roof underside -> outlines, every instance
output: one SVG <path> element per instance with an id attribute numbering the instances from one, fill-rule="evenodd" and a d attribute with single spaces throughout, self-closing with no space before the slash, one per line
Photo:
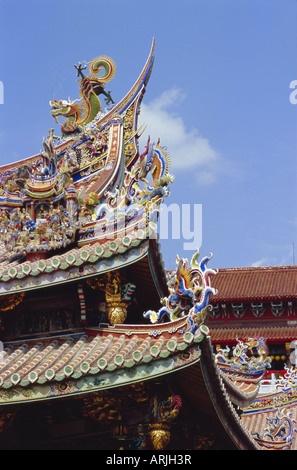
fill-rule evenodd
<path id="1" fill-rule="evenodd" d="M 177 379 L 185 395 L 193 410 L 193 414 L 197 412 L 197 425 L 202 426 L 211 427 L 220 437 L 224 443 L 224 448 L 231 450 L 253 450 L 257 449 L 257 445 L 242 425 L 231 401 L 221 374 L 214 360 L 210 336 L 204 338 L 200 345 L 201 351 L 201 357 L 199 362 L 178 372 Z M 237 390 L 238 394 L 241 391 Z"/>

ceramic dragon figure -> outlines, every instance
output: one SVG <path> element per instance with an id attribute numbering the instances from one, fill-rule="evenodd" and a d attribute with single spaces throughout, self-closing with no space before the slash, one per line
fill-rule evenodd
<path id="1" fill-rule="evenodd" d="M 257 433 L 252 433 L 256 441 L 265 449 L 286 450 L 290 450 L 291 448 L 294 435 L 297 430 L 295 426 L 296 422 L 290 410 L 283 408 L 276 408 L 274 415 L 271 418 L 267 417 L 266 420 L 266 426 L 264 429 L 262 434 Z"/>
<path id="2" fill-rule="evenodd" d="M 268 354 L 268 350 L 265 339 L 261 338 L 249 338 L 245 340 L 238 339 L 237 343 L 232 352 L 230 357 L 231 352 L 228 346 L 224 349 L 221 348 L 216 355 L 216 361 L 222 371 L 232 370 L 235 371 L 256 373 L 257 372 L 261 373 L 270 367 L 270 359 Z"/>
<path id="3" fill-rule="evenodd" d="M 158 312 L 150 311 L 144 313 L 144 318 L 149 318 L 152 323 L 158 323 L 167 315 L 171 322 L 187 315 L 188 330 L 194 333 L 200 324 L 204 322 L 207 316 L 207 309 L 209 304 L 210 296 L 218 291 L 211 286 L 210 279 L 211 276 L 217 274 L 217 271 L 207 267 L 208 261 L 212 258 L 212 254 L 203 258 L 200 263 L 198 262 L 199 250 L 193 255 L 190 267 L 187 259 L 183 259 L 177 258 L 177 269 L 170 277 L 168 281 L 169 295 L 168 297 L 161 299 L 162 306 Z"/>
<path id="4" fill-rule="evenodd" d="M 148 142 L 146 150 L 140 157 L 138 163 L 130 170 L 125 172 L 122 189 L 120 190 L 116 188 L 113 192 L 106 191 L 106 202 L 102 203 L 98 203 L 94 210 L 94 215 L 98 221 L 104 217 L 109 220 L 126 218 L 128 220 L 132 213 L 145 209 L 148 219 L 153 219 L 156 210 L 158 210 L 163 198 L 169 196 L 169 184 L 173 182 L 174 178 L 169 172 L 169 168 L 170 158 L 165 148 L 160 145 L 160 142 L 152 144 Z"/>
<path id="5" fill-rule="evenodd" d="M 75 132 L 83 128 L 83 126 L 92 121 L 102 109 L 98 96 L 103 94 L 105 97 L 106 104 L 114 103 L 109 92 L 105 91 L 105 85 L 115 76 L 116 66 L 112 59 L 104 56 L 95 59 L 83 66 L 80 63 L 78 66 L 74 65 L 80 78 L 79 82 L 80 90 L 80 100 L 52 100 L 50 101 L 51 113 L 58 124 L 58 116 L 62 116 L 63 120 L 61 127 L 63 134 L 67 134 Z M 83 72 L 87 67 L 89 64 L 89 73 L 86 77 Z"/>

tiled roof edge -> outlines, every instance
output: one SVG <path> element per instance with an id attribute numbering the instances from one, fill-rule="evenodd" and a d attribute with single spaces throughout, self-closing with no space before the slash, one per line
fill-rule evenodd
<path id="1" fill-rule="evenodd" d="M 0 269 L 0 282 L 7 282 L 12 279 L 16 278 L 21 279 L 31 276 L 35 277 L 43 272 L 48 273 L 58 270 L 65 270 L 72 266 L 84 264 L 88 262 L 93 263 L 104 258 L 109 258 L 119 253 L 123 253 L 131 248 L 139 245 L 144 240 L 150 236 L 152 228 L 148 227 L 147 232 L 140 231 L 129 233 L 122 239 L 116 239 L 102 245 L 96 243 L 89 245 L 85 245 L 79 248 L 75 248 L 61 255 L 55 255 L 48 259 L 31 262 L 25 262 L 19 265 L 9 266 Z"/>

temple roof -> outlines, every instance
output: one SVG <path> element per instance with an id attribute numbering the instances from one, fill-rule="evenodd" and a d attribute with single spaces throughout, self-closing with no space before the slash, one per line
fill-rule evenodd
<path id="1" fill-rule="evenodd" d="M 77 66 L 82 103 L 72 100 L 51 101 L 51 112 L 56 121 L 62 115 L 61 137 L 54 136 L 52 129 L 43 143 L 45 151 L 0 168 L 0 303 L 16 307 L 26 292 L 71 283 L 80 289 L 80 324 L 68 332 L 25 332 L 24 338 L 6 342 L 0 354 L 0 402 L 3 406 L 47 400 L 52 398 L 71 397 L 173 375 L 197 416 L 210 417 L 215 427 L 231 448 L 256 449 L 261 447 L 251 433 L 255 430 L 246 417 L 258 398 L 260 380 L 264 375 L 266 363 L 247 363 L 245 355 L 238 355 L 232 363 L 222 350 L 220 355 L 215 355 L 212 343 L 245 336 L 277 339 L 286 333 L 281 328 L 209 329 L 205 324 L 209 311 L 209 299 L 212 294 L 212 304 L 295 299 L 297 290 L 297 266 L 281 267 L 224 269 L 218 272 L 206 266 L 212 255 L 206 256 L 198 263 L 199 251 L 194 254 L 190 264 L 184 259 L 179 259 L 176 272 L 165 273 L 156 237 L 157 220 L 162 201 L 169 193 L 168 186 L 174 180 L 169 171 L 170 158 L 165 147 L 148 139 L 144 152 L 140 154 L 138 140 L 143 130 L 138 124 L 140 105 L 151 73 L 154 60 L 154 40 L 149 55 L 141 73 L 129 92 L 116 105 L 102 85 L 114 76 L 114 63 L 109 58 L 101 57 L 88 62 L 90 73 L 84 77 L 83 70 L 88 67 Z M 103 274 L 119 274 L 119 280 L 110 278 L 104 286 L 106 312 L 123 308 L 120 273 L 122 269 L 132 283 L 138 280 L 138 296 L 145 299 L 142 305 L 149 308 L 142 314 L 142 323 L 118 325 L 116 320 L 96 327 L 87 326 L 81 281 L 103 282 Z M 107 109 L 104 113 L 98 94 L 106 95 Z M 237 412 L 238 408 L 247 410 L 242 420 Z M 99 79 L 96 74 L 103 66 L 104 74 Z M 151 310 L 160 302 L 160 311 Z"/>
<path id="2" fill-rule="evenodd" d="M 174 374 L 175 379 L 192 409 L 192 413 L 202 413 L 203 419 L 210 420 L 229 448 L 257 449 L 258 445 L 235 411 L 233 403 L 248 407 L 256 397 L 259 389 L 259 376 L 241 374 L 223 371 L 215 359 L 207 326 L 201 326 L 194 335 L 185 331 L 185 319 L 170 323 L 170 331 L 167 324 L 153 326 L 120 325 L 113 327 L 103 325 L 95 329 L 89 329 L 76 335 L 40 339 L 34 342 L 11 343 L 6 345 L 2 358 L 0 372 L 0 404 L 5 405 L 12 405 L 20 403 L 75 395 L 85 393 L 100 391 L 133 383 L 138 381 L 151 380 L 169 374 Z"/>
<path id="3" fill-rule="evenodd" d="M 69 99 L 51 102 L 53 116 L 57 122 L 60 115 L 64 118 L 61 137 L 54 136 L 52 128 L 43 142 L 45 151 L 28 158 L 0 167 L 0 296 L 84 278 L 129 265 L 146 256 L 150 257 L 151 274 L 147 273 L 151 280 L 156 276 L 156 285 L 160 287 L 160 294 L 164 294 L 165 273 L 156 248 L 156 223 L 161 202 L 169 193 L 167 187 L 173 178 L 168 174 L 169 158 L 165 148 L 149 140 L 144 152 L 140 155 L 138 139 L 143 131 L 142 124 L 138 129 L 138 117 L 140 106 L 154 63 L 154 39 L 149 55 L 140 75 L 128 93 L 116 104 L 101 86 L 101 92 L 107 96 L 108 107 L 104 110 L 95 92 L 90 92 L 110 80 L 114 74 L 115 64 L 105 56 L 91 62 L 89 75 L 84 76 L 81 65 L 77 67 L 82 101 L 89 104 L 86 108 Z M 104 69 L 103 77 L 97 78 L 97 71 Z M 146 179 L 152 170 L 153 182 Z"/>
<path id="4" fill-rule="evenodd" d="M 235 327 L 222 325 L 221 327 L 212 327 L 210 322 L 209 327 L 211 331 L 211 335 L 213 343 L 228 342 L 236 342 L 238 338 L 246 339 L 249 338 L 257 338 L 261 337 L 270 342 L 286 341 L 294 340 L 297 336 L 297 326 L 261 326 L 259 323 L 259 326 L 241 327 Z"/>
<path id="5" fill-rule="evenodd" d="M 233 375 L 231 371 L 228 375 L 222 371 L 220 366 L 215 359 L 213 352 L 211 340 L 211 335 L 206 335 L 199 345 L 201 352 L 201 357 L 198 363 L 182 369 L 177 373 L 177 379 L 184 394 L 191 406 L 193 415 L 198 411 L 199 415 L 198 423 L 203 423 L 203 417 L 207 419 L 206 424 L 211 422 L 212 426 L 226 443 L 228 449 L 233 450 L 259 450 L 260 448 L 257 443 L 253 438 L 252 433 L 247 429 L 237 413 L 235 405 L 243 406 L 247 406 L 253 402 L 259 391 L 259 378 L 261 374 L 256 379 L 253 375 L 248 378 L 243 374 L 237 373 Z"/>
<path id="6" fill-rule="evenodd" d="M 213 285 L 218 291 L 217 295 L 212 298 L 212 304 L 224 303 L 228 303 L 260 301 L 269 301 L 292 300 L 297 298 L 297 266 L 274 266 L 270 267 L 257 267 L 235 268 L 228 268 L 220 269 L 213 281 Z"/>
<path id="7" fill-rule="evenodd" d="M 148 254 L 149 246 L 155 245 L 153 240 L 150 244 L 145 238 L 143 232 L 138 232 L 134 231 L 124 237 L 102 243 L 94 243 L 86 244 L 81 247 L 74 247 L 63 253 L 55 254 L 44 259 L 30 260 L 16 258 L 15 261 L 7 263 L 7 259 L 11 258 L 14 254 L 3 251 L 2 263 L 0 263 L 0 294 L 8 294 L 29 289 L 30 291 L 36 287 L 51 285 L 101 273 L 117 267 L 119 268 L 134 261 L 135 262 Z M 158 269 L 163 269 L 161 261 Z"/>
<path id="8" fill-rule="evenodd" d="M 196 345 L 201 341 L 208 330 L 202 328 L 193 335 L 185 330 L 185 320 L 174 323 L 169 333 L 168 326 L 142 326 L 120 325 L 113 327 L 106 326 L 71 335 L 51 338 L 45 338 L 34 341 L 7 343 L 1 357 L 0 372 L 0 403 L 7 404 L 23 401 L 40 400 L 45 398 L 82 393 L 89 391 L 100 390 L 154 377 L 171 372 L 199 360 L 200 352 Z M 58 386 L 63 380 L 67 385 L 67 392 Z M 189 356 L 184 356 L 184 350 L 189 351 Z M 7 393 L 4 391 L 12 388 L 12 392 Z"/>
<path id="9" fill-rule="evenodd" d="M 296 369 L 287 369 L 285 376 L 276 381 L 270 392 L 265 391 L 265 384 L 262 392 L 248 407 L 244 408 L 241 417 L 242 424 L 249 433 L 260 448 L 264 450 L 297 450 L 297 431 L 296 427 L 297 417 L 297 399 L 296 376 Z"/>

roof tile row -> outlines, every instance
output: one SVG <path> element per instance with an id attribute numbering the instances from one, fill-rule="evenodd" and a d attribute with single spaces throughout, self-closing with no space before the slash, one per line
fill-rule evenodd
<path id="1" fill-rule="evenodd" d="M 297 326 L 263 327 L 232 327 L 212 328 L 210 324 L 211 338 L 214 343 L 227 341 L 235 341 L 238 339 L 259 338 L 263 338 L 267 340 L 273 341 L 284 340 L 297 339 Z"/>
<path id="2" fill-rule="evenodd" d="M 224 302 L 240 302 L 258 300 L 258 301 L 286 300 L 297 300 L 297 266 L 275 266 L 271 267 L 260 267 L 232 268 L 220 269 L 212 281 L 212 286 L 218 290 L 217 295 L 212 298 L 211 303 L 216 304 Z"/>
<path id="3" fill-rule="evenodd" d="M 53 380 L 62 380 L 68 377 L 78 378 L 83 375 L 96 374 L 106 370 L 113 370 L 125 367 L 131 367 L 142 362 L 147 363 L 162 358 L 166 358 L 175 352 L 182 351 L 194 342 L 199 342 L 202 336 L 198 329 L 197 335 L 175 333 L 163 335 L 156 337 L 150 331 L 146 334 L 135 335 L 108 333 L 89 336 L 83 334 L 79 337 L 48 339 L 30 344 L 11 344 L 4 348 L 0 362 L 0 387 L 9 388 L 14 385 L 26 386 L 33 382 L 43 383 Z"/>

